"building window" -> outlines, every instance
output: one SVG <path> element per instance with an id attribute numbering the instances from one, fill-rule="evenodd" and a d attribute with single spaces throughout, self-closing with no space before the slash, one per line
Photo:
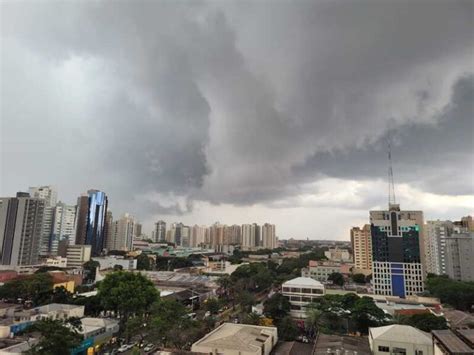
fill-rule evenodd
<path id="1" fill-rule="evenodd" d="M 378 351 L 383 352 L 389 352 L 389 347 L 385 346 L 378 346 Z"/>

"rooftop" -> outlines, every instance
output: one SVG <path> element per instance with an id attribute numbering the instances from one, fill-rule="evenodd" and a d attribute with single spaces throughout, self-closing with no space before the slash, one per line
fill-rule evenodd
<path id="1" fill-rule="evenodd" d="M 311 278 L 307 277 L 300 277 L 293 279 L 286 282 L 282 285 L 283 287 L 288 286 L 298 286 L 302 287 L 306 286 L 311 287 L 324 287 L 322 283 Z"/>
<path id="2" fill-rule="evenodd" d="M 449 353 L 454 355 L 457 354 L 461 355 L 466 354 L 472 354 L 472 349 L 457 336 L 453 331 L 449 330 L 435 330 L 431 332 L 435 338 L 449 351 Z"/>
<path id="3" fill-rule="evenodd" d="M 431 345 L 432 343 L 431 335 L 411 326 L 405 325 L 400 325 L 396 324 L 394 325 L 385 326 L 381 327 L 369 328 L 369 333 L 373 339 L 390 341 L 396 339 L 400 340 L 403 339 L 403 342 L 407 343 L 418 344 Z"/>
<path id="4" fill-rule="evenodd" d="M 225 349 L 246 352 L 244 351 L 254 352 L 257 350 L 261 349 L 263 343 L 276 331 L 276 327 L 268 327 L 229 323 L 225 323 L 193 344 L 193 346 L 202 346 L 217 349 Z"/>
<path id="5" fill-rule="evenodd" d="M 314 355 L 324 355 L 335 354 L 338 350 L 340 354 L 355 355 L 353 354 L 364 355 L 370 355 L 371 353 L 367 337 L 360 337 L 348 336 L 332 335 L 320 334 L 317 339 Z"/>

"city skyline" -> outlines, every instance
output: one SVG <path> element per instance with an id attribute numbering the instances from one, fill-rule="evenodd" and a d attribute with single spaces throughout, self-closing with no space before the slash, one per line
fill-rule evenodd
<path id="1" fill-rule="evenodd" d="M 96 188 L 110 196 L 110 208 L 117 217 L 128 212 L 138 217 L 149 235 L 156 220 L 210 225 L 216 221 L 228 224 L 269 223 L 277 225 L 280 238 L 348 240 L 350 227 L 367 224 L 369 210 L 384 210 L 387 206 L 387 137 L 393 137 L 392 152 L 397 201 L 410 210 L 423 210 L 426 220 L 453 219 L 474 213 L 474 186 L 472 176 L 474 156 L 473 128 L 474 70 L 472 63 L 472 1 L 352 3 L 339 2 L 253 3 L 204 2 L 171 6 L 161 2 L 128 2 L 91 4 L 87 2 L 54 3 L 10 2 L 2 2 L 2 89 L 0 93 L 2 125 L 0 196 L 12 196 L 30 186 L 55 185 L 63 202 L 73 204 L 81 192 Z"/>

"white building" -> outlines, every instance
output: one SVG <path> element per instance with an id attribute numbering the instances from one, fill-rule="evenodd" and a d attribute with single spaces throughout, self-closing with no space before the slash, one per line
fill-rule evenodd
<path id="1" fill-rule="evenodd" d="M 298 277 L 282 284 L 282 294 L 290 301 L 290 314 L 293 318 L 302 319 L 306 318 L 306 307 L 312 302 L 325 294 L 325 286 L 320 282 L 308 277 Z"/>
<path id="2" fill-rule="evenodd" d="M 75 244 L 76 214 L 76 206 L 66 204 L 59 201 L 54 209 L 53 223 L 51 240 L 50 255 L 58 255 L 58 245 L 61 240 L 67 240 L 67 244 L 71 245 Z"/>
<path id="3" fill-rule="evenodd" d="M 262 226 L 262 244 L 261 246 L 266 249 L 275 249 L 277 246 L 275 225 L 266 223 Z"/>
<path id="4" fill-rule="evenodd" d="M 51 240 L 53 228 L 53 224 L 54 212 L 57 201 L 57 192 L 55 187 L 51 186 L 41 186 L 37 187 L 29 187 L 29 193 L 32 198 L 39 198 L 44 200 L 45 204 L 42 227 L 40 246 L 40 255 L 46 256 L 50 254 L 51 250 Z"/>
<path id="5" fill-rule="evenodd" d="M 91 256 L 91 245 L 68 245 L 66 254 L 67 260 L 67 267 L 82 267 L 84 263 L 90 260 Z"/>
<path id="6" fill-rule="evenodd" d="M 433 355 L 433 343 L 430 334 L 424 332 L 416 328 L 406 325 L 391 325 L 387 326 L 373 328 L 369 328 L 369 342 L 372 354 L 377 355 Z"/>
<path id="7" fill-rule="evenodd" d="M 450 237 L 453 232 L 453 223 L 449 221 L 442 221 L 438 220 L 436 221 L 427 221 L 425 228 L 425 256 L 427 272 L 439 275 L 446 274 L 446 239 Z"/>
<path id="8" fill-rule="evenodd" d="M 195 352 L 210 354 L 215 355 L 219 354 L 234 355 L 269 355 L 276 344 L 278 340 L 277 328 L 241 324 L 225 323 L 220 326 L 193 344 L 191 350 Z"/>
<path id="9" fill-rule="evenodd" d="M 331 261 L 342 262 L 347 262 L 352 260 L 351 255 L 347 249 L 343 249 L 336 247 L 337 248 L 332 248 L 327 251 L 324 252 L 325 257 L 329 260 Z"/>
<path id="10" fill-rule="evenodd" d="M 67 258 L 58 256 L 57 257 L 47 258 L 45 262 L 45 265 L 51 267 L 67 268 Z"/>
<path id="11" fill-rule="evenodd" d="M 135 270 L 137 267 L 137 260 L 135 259 L 126 259 L 122 257 L 116 256 L 108 256 L 104 257 L 93 257 L 92 260 L 96 261 L 100 264 L 99 269 L 100 270 L 112 269 L 117 265 L 121 266 L 123 270 Z"/>

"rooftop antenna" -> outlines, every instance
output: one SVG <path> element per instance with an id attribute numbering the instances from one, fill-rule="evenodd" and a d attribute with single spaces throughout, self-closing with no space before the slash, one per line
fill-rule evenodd
<path id="1" fill-rule="evenodd" d="M 393 170 L 392 166 L 391 147 L 391 139 L 390 130 L 388 133 L 388 166 L 389 164 L 388 171 L 388 200 L 389 206 L 393 204 L 396 204 L 396 200 L 394 184 Z"/>

